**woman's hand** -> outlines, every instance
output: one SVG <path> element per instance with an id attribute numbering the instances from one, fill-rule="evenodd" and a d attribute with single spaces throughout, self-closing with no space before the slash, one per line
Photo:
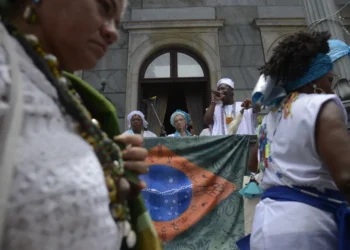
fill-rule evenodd
<path id="1" fill-rule="evenodd" d="M 253 108 L 253 113 L 259 113 L 261 110 L 261 104 L 260 103 L 256 103 L 254 107 Z"/>
<path id="2" fill-rule="evenodd" d="M 252 100 L 248 98 L 242 103 L 241 107 L 242 107 L 241 113 L 243 114 L 244 110 L 249 110 L 247 109 L 253 108 L 253 112 L 254 113 L 259 113 L 261 110 L 261 106 L 258 102 L 254 107 L 252 105 Z"/>
<path id="3" fill-rule="evenodd" d="M 241 106 L 242 108 L 247 110 L 248 109 L 252 108 L 252 100 L 247 98 L 248 99 L 245 99 Z"/>
<path id="4" fill-rule="evenodd" d="M 124 163 L 124 168 L 134 172 L 140 175 L 148 172 L 149 167 L 145 160 L 148 155 L 148 151 L 142 146 L 143 142 L 143 138 L 139 135 L 123 134 L 114 138 L 115 141 L 123 143 L 127 146 L 122 152 Z M 134 191 L 138 192 L 146 187 L 146 184 L 141 180 L 138 187 L 132 185 L 132 189 L 137 189 L 139 190 L 132 190 L 132 194 Z"/>

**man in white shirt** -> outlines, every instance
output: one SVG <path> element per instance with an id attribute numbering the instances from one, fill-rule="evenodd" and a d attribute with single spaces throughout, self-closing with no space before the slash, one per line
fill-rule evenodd
<path id="1" fill-rule="evenodd" d="M 234 82 L 228 78 L 224 78 L 219 80 L 217 84 L 217 90 L 213 91 L 213 98 L 209 107 L 206 112 L 204 117 L 204 121 L 208 126 L 212 125 L 212 135 L 246 134 L 254 135 L 257 127 L 257 114 L 260 110 L 260 105 L 252 109 L 252 103 L 250 99 L 247 99 L 243 102 L 234 102 Z"/>

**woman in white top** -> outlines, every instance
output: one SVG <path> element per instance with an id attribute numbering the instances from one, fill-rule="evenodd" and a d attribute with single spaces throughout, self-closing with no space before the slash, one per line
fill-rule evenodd
<path id="1" fill-rule="evenodd" d="M 258 137 L 258 144 L 254 150 L 259 156 L 252 154 L 251 171 L 257 171 L 253 160 L 258 157 L 261 173 L 260 185 L 264 192 L 262 199 L 256 207 L 249 249 L 249 237 L 243 239 L 237 243 L 241 249 L 264 250 L 317 250 L 322 249 L 333 250 L 337 249 L 341 250 L 350 249 L 349 234 L 349 218 L 350 212 L 348 205 L 350 198 L 350 142 L 346 127 L 347 117 L 346 112 L 338 97 L 333 94 L 332 85 L 333 78 L 331 58 L 327 55 L 329 48 L 327 42 L 330 36 L 327 32 L 313 33 L 300 32 L 286 38 L 274 49 L 274 53 L 271 58 L 261 69 L 262 76 L 253 93 L 253 102 L 259 101 L 264 105 L 271 106 L 272 110 L 267 114 L 259 128 Z"/>
<path id="2" fill-rule="evenodd" d="M 115 187 L 122 187 L 118 192 L 118 199 L 124 200 L 129 194 L 131 184 L 114 172 L 114 179 L 120 181 L 119 185 L 111 178 L 110 171 L 121 171 L 123 166 L 141 173 L 147 171 L 147 165 L 144 160 L 148 152 L 141 147 L 142 137 L 134 135 L 120 136 L 119 141 L 136 146 L 127 148 L 122 152 L 102 130 L 96 120 L 91 120 L 90 113 L 84 106 L 82 96 L 77 94 L 63 70 L 75 71 L 93 68 L 106 51 L 108 46 L 116 42 L 118 35 L 117 26 L 127 3 L 123 0 L 52 0 L 48 1 L 34 0 L 8 0 L 0 2 L 0 13 L 2 17 L 0 24 L 0 128 L 3 133 L 12 111 L 23 106 L 23 112 L 19 136 L 11 140 L 18 140 L 15 145 L 13 173 L 8 195 L 1 190 L 0 250 L 36 250 L 40 249 L 55 250 L 115 250 L 120 249 L 124 232 L 122 224 L 116 224 L 117 214 L 112 214 L 116 208 L 123 209 L 122 203 L 114 202 L 116 198 Z M 20 89 L 17 99 L 11 99 L 14 94 L 13 89 Z M 3 138 L 0 142 L 1 151 L 5 145 Z M 105 184 L 104 172 L 108 180 Z M 11 167 L 2 165 L 0 168 Z"/>
<path id="3" fill-rule="evenodd" d="M 157 137 L 154 133 L 148 130 L 147 129 L 148 123 L 145 119 L 145 118 L 144 114 L 140 111 L 133 111 L 129 113 L 127 117 L 128 121 L 128 125 L 129 129 L 123 133 L 126 134 L 139 134 L 143 137 Z"/>

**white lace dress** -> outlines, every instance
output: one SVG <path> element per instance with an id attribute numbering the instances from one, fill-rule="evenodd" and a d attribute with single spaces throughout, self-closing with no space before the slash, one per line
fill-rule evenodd
<path id="1" fill-rule="evenodd" d="M 121 236 L 110 214 L 108 206 L 108 195 L 100 165 L 91 147 L 78 135 L 74 132 L 72 119 L 61 111 L 57 101 L 57 93 L 45 77 L 33 64 L 20 45 L 13 39 L 20 61 L 22 76 L 24 91 L 24 122 L 17 150 L 15 173 L 12 183 L 10 197 L 8 201 L 4 237 L 0 249 L 5 250 L 120 250 Z M 0 44 L 0 123 L 8 106 L 6 101 L 8 88 L 12 84 L 9 72 L 7 53 Z M 3 29 L 1 22 L 0 28 Z"/>

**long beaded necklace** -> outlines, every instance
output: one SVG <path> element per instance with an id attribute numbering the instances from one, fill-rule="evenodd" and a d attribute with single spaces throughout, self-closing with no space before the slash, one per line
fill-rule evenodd
<path id="1" fill-rule="evenodd" d="M 59 64 L 57 58 L 53 55 L 45 53 L 41 47 L 37 38 L 33 35 L 22 35 L 15 27 L 8 26 L 10 33 L 17 38 L 22 45 L 24 45 L 23 37 L 30 44 L 36 53 L 44 59 L 52 76 L 39 67 L 38 68 L 42 70 L 44 74 L 57 90 L 60 102 L 67 112 L 76 120 L 75 129 L 84 140 L 92 146 L 99 161 L 103 169 L 106 185 L 108 189 L 110 201 L 110 208 L 111 214 L 116 223 L 123 226 L 123 235 L 126 239 L 127 246 L 130 248 L 134 247 L 136 243 L 136 233 L 132 231 L 129 223 L 130 217 L 128 205 L 125 197 L 122 197 L 122 190 L 117 190 L 118 186 L 126 189 L 130 188 L 130 183 L 124 177 L 124 167 L 121 148 L 108 137 L 106 133 L 101 130 L 98 121 L 92 118 L 90 113 L 83 104 L 81 99 L 69 80 L 64 77 L 59 69 Z M 23 48 L 28 51 L 28 45 Z M 41 64 L 35 60 L 36 64 Z"/>
<path id="2" fill-rule="evenodd" d="M 232 105 L 232 109 L 230 113 L 231 113 L 229 117 L 226 113 L 225 107 L 222 103 L 221 110 L 221 126 L 223 136 L 225 133 L 225 126 L 226 126 L 232 122 L 235 119 L 236 115 L 236 104 L 235 101 Z"/>

